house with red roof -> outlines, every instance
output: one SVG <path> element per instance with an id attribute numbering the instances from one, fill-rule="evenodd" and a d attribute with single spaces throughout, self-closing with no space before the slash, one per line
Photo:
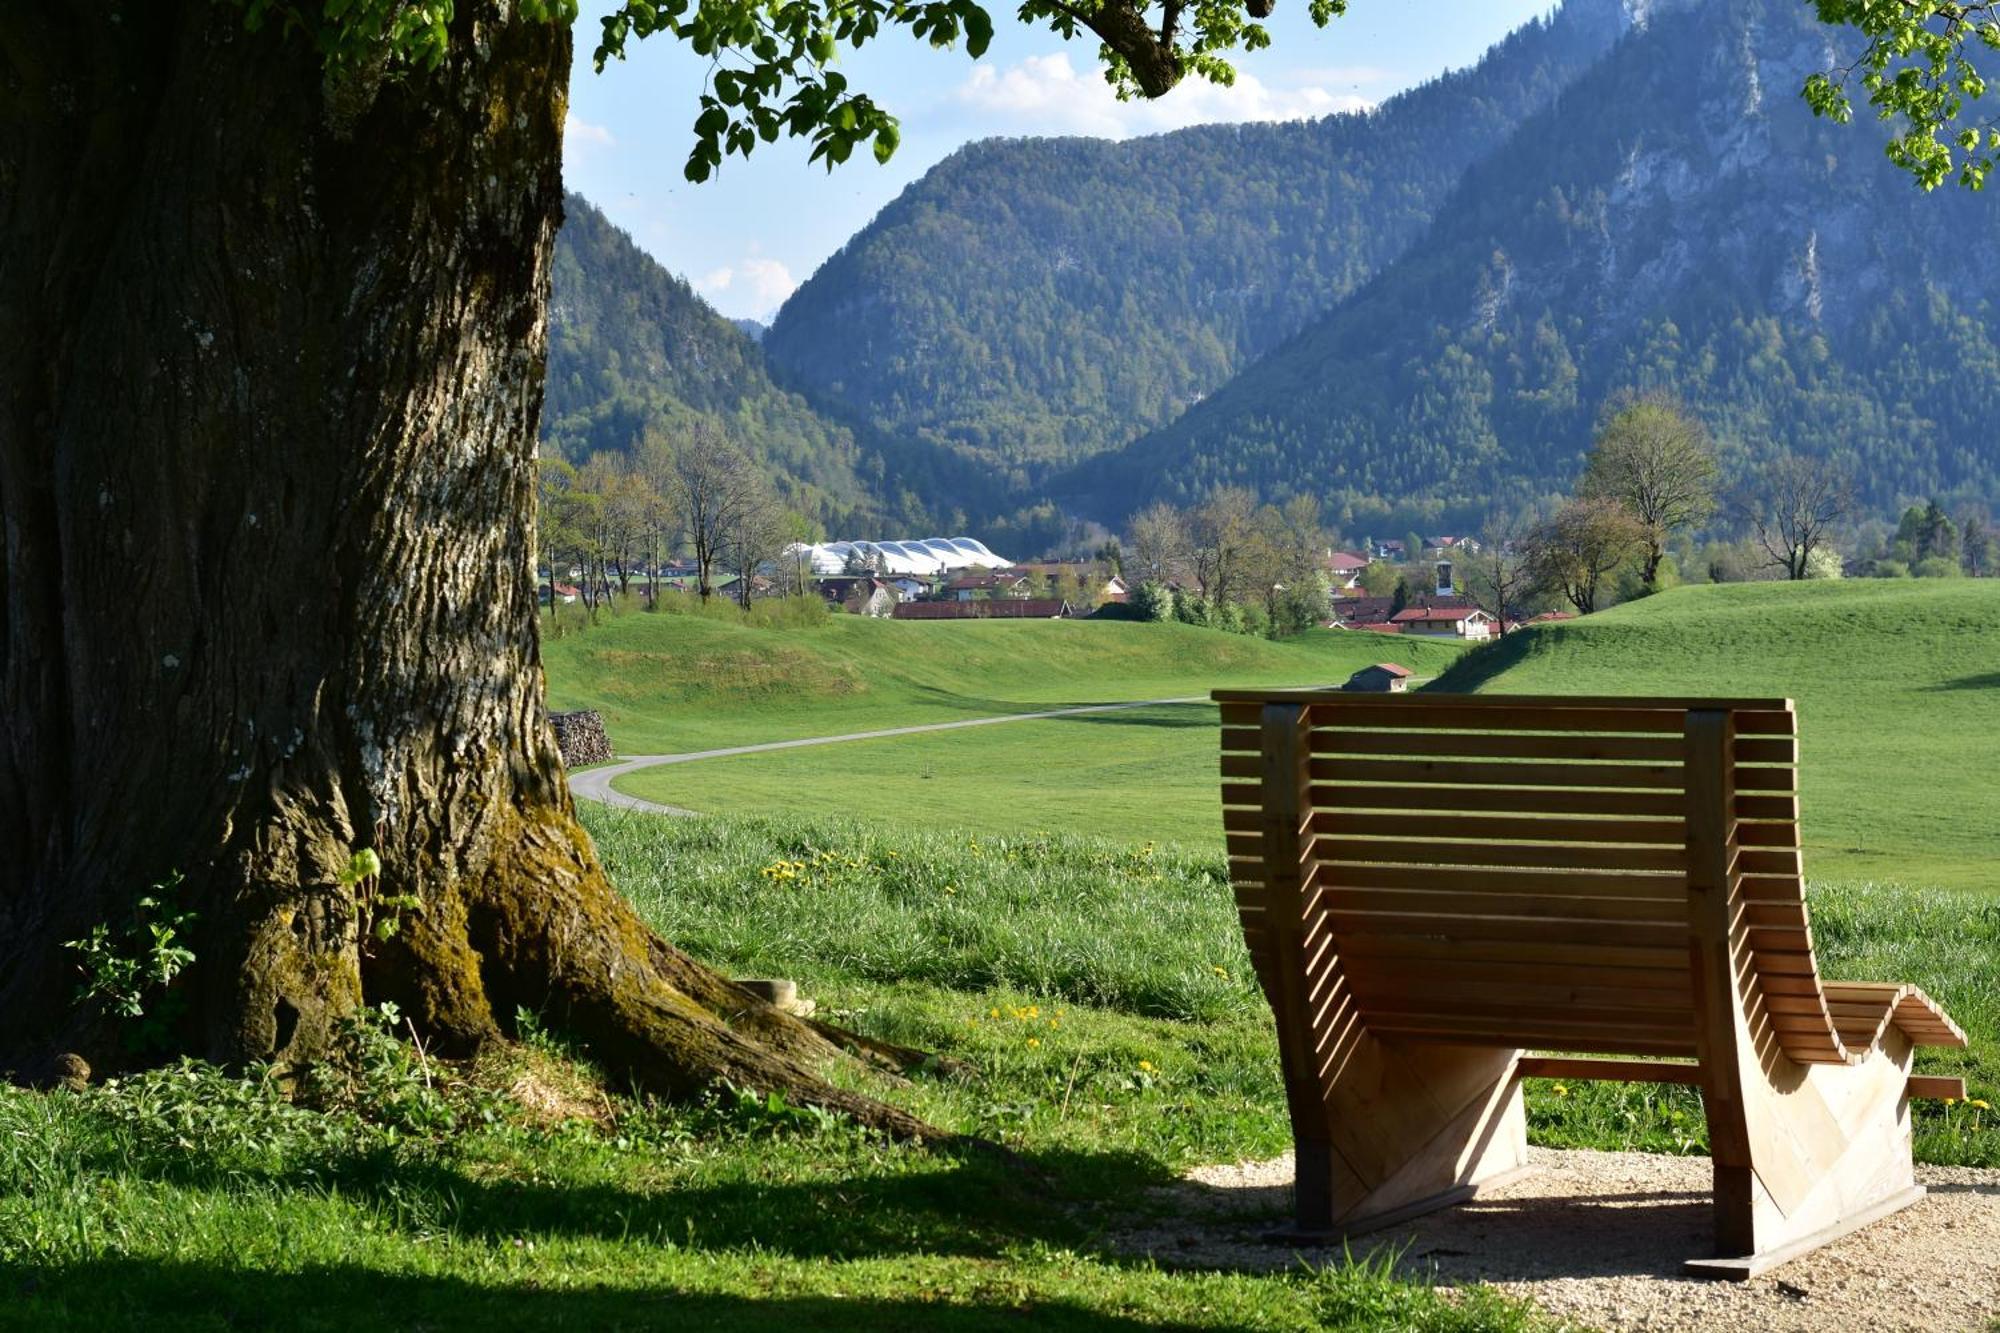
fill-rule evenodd
<path id="1" fill-rule="evenodd" d="M 1075 612 L 1067 601 L 1059 599 L 997 598 L 989 600 L 911 602 L 894 606 L 891 616 L 896 620 L 1040 619 L 1070 618 Z"/>
<path id="2" fill-rule="evenodd" d="M 1332 551 L 1326 556 L 1324 564 L 1334 590 L 1350 590 L 1358 586 L 1360 575 L 1370 562 L 1366 557 L 1343 551 Z"/>
<path id="3" fill-rule="evenodd" d="M 1403 633 L 1481 641 L 1491 638 L 1497 630 L 1497 620 L 1477 604 L 1454 601 L 1439 601 L 1411 605 L 1391 616 L 1390 621 Z"/>

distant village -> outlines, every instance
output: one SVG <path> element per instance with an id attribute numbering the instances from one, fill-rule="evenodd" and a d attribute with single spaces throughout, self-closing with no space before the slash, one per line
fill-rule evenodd
<path id="1" fill-rule="evenodd" d="M 711 592 L 739 601 L 810 593 L 833 611 L 876 618 L 917 621 L 997 619 L 1131 618 L 1135 594 L 1112 551 L 1103 558 L 1018 562 L 1006 559 L 975 539 L 959 537 L 797 543 L 747 576 L 711 570 Z M 1324 548 L 1319 580 L 1327 595 L 1324 628 L 1483 642 L 1522 624 L 1571 618 L 1571 612 L 1551 611 L 1505 622 L 1455 582 L 1455 563 L 1482 550 L 1478 539 L 1439 535 L 1413 554 L 1406 540 L 1368 541 L 1365 553 Z M 701 570 L 694 561 L 675 560 L 602 577 L 596 595 L 607 600 L 617 593 L 689 595 L 697 591 Z M 543 569 L 542 602 L 574 603 L 590 595 L 576 570 L 552 585 Z M 1371 595 L 1363 585 L 1370 566 L 1401 571 L 1394 594 Z M 1196 594 L 1170 578 L 1163 585 L 1174 594 Z"/>

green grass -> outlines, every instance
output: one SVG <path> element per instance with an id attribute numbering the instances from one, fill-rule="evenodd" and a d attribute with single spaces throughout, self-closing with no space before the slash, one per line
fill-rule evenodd
<path id="1" fill-rule="evenodd" d="M 598 707 L 620 753 L 672 752 L 1100 703 L 1193 697 L 1222 686 L 1336 684 L 1371 662 L 1389 658 L 1426 676 L 1446 669 L 1465 651 L 1458 643 L 1319 631 L 1278 643 L 1184 626 L 1091 621 L 914 623 L 836 616 L 816 626 L 763 629 L 712 616 L 629 613 L 582 635 L 570 635 L 548 646 L 552 707 Z M 634 773 L 616 784 L 630 794 L 707 813 L 868 809 L 897 820 L 993 828 L 1109 834 L 1138 841 L 1219 843 L 1219 792 L 1213 777 L 1214 709 L 1200 705 L 1172 705 L 706 761 Z"/>
<path id="2" fill-rule="evenodd" d="M 681 804 L 697 771 L 731 809 L 842 811 L 841 815 L 691 821 L 584 811 L 607 866 L 656 929 L 737 974 L 793 975 L 835 1020 L 965 1061 L 973 1077 L 922 1076 L 893 1095 L 935 1123 L 1004 1141 L 1024 1162 L 903 1150 L 793 1110 L 731 1101 L 674 1109 L 599 1098 L 586 1074 L 545 1041 L 479 1063 L 456 1089 L 401 1060 L 377 1091 L 321 1116 L 213 1071 L 171 1070 L 78 1096 L 0 1088 L 0 1328 L 602 1327 L 1052 1329 L 1516 1329 L 1544 1322 L 1489 1292 L 1455 1300 L 1367 1265 L 1263 1275 L 1169 1271 L 1106 1249 L 1106 1230 L 1161 1209 L 1145 1192 L 1190 1164 L 1272 1155 L 1290 1144 L 1269 1018 L 1250 979 L 1217 850 L 1182 830 L 1213 823 L 1211 713 L 1170 707 L 1095 721 L 1034 722 L 668 769 Z M 1915 981 L 1941 1000 L 1973 1038 L 1969 1052 L 1920 1051 L 1920 1070 L 1964 1074 L 1975 1098 L 2000 1102 L 2000 911 L 1988 742 L 1996 717 L 2000 589 L 1971 583 L 1690 589 L 1470 654 L 1446 682 L 1466 689 L 1791 694 L 1803 713 L 1808 867 L 1821 963 L 1827 976 Z M 849 620 L 797 631 L 758 630 L 692 616 L 631 617 L 548 648 L 557 704 L 607 707 L 624 750 L 671 750 L 1095 701 L 1196 693 L 1215 684 L 1327 682 L 1378 656 L 1436 670 L 1451 648 L 1324 635 L 1276 646 L 1168 625 L 899 625 Z M 1705 1152 L 1699 1102 L 1689 1090 L 1531 1082 L 1530 1137 L 1543 1145 Z M 1919 1159 L 2000 1167 L 2000 1131 L 1990 1110 L 1915 1104 Z M 540 1088 L 592 1118 L 549 1122 L 521 1087 Z M 985 793 L 933 783 L 979 763 Z"/>
<path id="3" fill-rule="evenodd" d="M 1109 833 L 1121 839 L 1214 847 L 1220 843 L 1220 802 L 1214 762 L 1217 713 L 1211 704 L 1177 704 L 717 759 L 637 771 L 616 781 L 619 791 L 705 813 L 731 814 L 785 811 L 866 811 L 886 822 L 961 828 L 971 831 Z"/>
<path id="4" fill-rule="evenodd" d="M 2000 891 L 2000 793 L 1992 756 L 2000 720 L 2000 580 L 1733 585 L 1681 589 L 1581 620 L 1539 628 L 1478 649 L 1328 631 L 1275 645 L 1179 626 L 1074 623 L 925 625 L 837 619 L 814 631 L 759 631 L 687 617 L 627 617 L 576 649 L 615 657 L 624 635 L 656 644 L 654 662 L 703 660 L 709 636 L 811 656 L 813 669 L 793 668 L 768 716 L 719 669 L 714 696 L 673 706 L 703 716 L 662 721 L 689 734 L 665 748 L 851 730 L 1076 702 L 1196 694 L 1221 684 L 1337 682 L 1358 666 L 1385 656 L 1442 676 L 1431 688 L 1550 693 L 1772 694 L 1795 698 L 1801 716 L 1803 825 L 1808 873 L 1827 879 Z M 1212 709 L 1174 706 L 735 757 L 630 774 L 618 786 L 632 794 L 711 813 L 870 811 L 887 820 L 989 830 L 1056 830 L 1213 848 L 1220 841 Z M 842 704 L 824 687 L 833 678 L 872 681 Z M 644 730 L 630 720 L 613 723 L 625 751 Z M 918 675 L 982 683 L 954 694 Z"/>
<path id="5" fill-rule="evenodd" d="M 1154 1149 L 1177 1161 L 1215 1161 L 1262 1153 L 1288 1142 L 1268 1012 L 1250 975 L 1220 857 L 1057 836 L 983 837 L 816 819 L 687 821 L 592 810 L 588 820 L 611 872 L 658 928 L 700 956 L 724 959 L 752 974 L 797 975 L 805 984 L 850 986 L 842 1005 L 870 1004 L 863 992 L 915 983 L 944 994 L 1025 996 L 1146 1021 L 1227 1060 L 1230 1094 L 1211 1087 L 1183 1113 L 1194 1137 L 1181 1140 L 1179 1124 L 1159 1127 Z M 1926 988 L 1969 1033 L 1969 1050 L 1920 1050 L 1918 1070 L 1966 1076 L 1971 1095 L 2000 1105 L 2000 902 L 1983 895 L 1885 886 L 1814 883 L 1809 891 L 1822 970 L 1837 979 L 1908 981 Z M 1563 1098 L 1536 1082 L 1529 1096 L 1533 1137 L 1546 1145 L 1706 1152 L 1698 1096 L 1691 1090 L 1579 1084 Z M 1913 1106 L 1921 1159 L 2000 1167 L 2000 1120 L 1963 1109 L 1920 1101 Z M 988 1039 L 983 1031 L 955 1032 L 945 1020 L 881 1033 L 928 1048 Z M 983 999 L 971 998 L 956 1019 L 979 1018 Z M 892 1022 L 893 1004 L 869 1021 Z"/>
<path id="6" fill-rule="evenodd" d="M 2000 890 L 2000 781 L 1995 780 L 1996 741 L 2000 739 L 2000 580 L 1871 581 L 1686 587 L 1576 621 L 1541 627 L 1471 653 L 1430 688 L 1525 693 L 1778 695 L 1795 699 L 1800 719 L 1802 825 L 1807 873 L 1816 878 Z"/>
<path id="7" fill-rule="evenodd" d="M 587 818 L 606 860 L 652 924 L 736 971 L 791 974 L 837 1021 L 967 1061 L 973 1077 L 922 1076 L 893 1095 L 936 1124 L 1006 1142 L 1019 1160 L 900 1149 L 814 1116 L 730 1099 L 685 1109 L 612 1101 L 601 1120 L 548 1124 L 522 1113 L 521 1076 L 594 1110 L 605 1105 L 545 1037 L 466 1072 L 471 1089 L 435 1093 L 408 1055 L 350 1108 L 319 1116 L 212 1071 L 172 1069 L 80 1095 L 0 1090 L 0 1326 L 30 1328 L 644 1327 L 987 1330 L 1033 1325 L 1061 1329 L 1320 1329 L 1523 1330 L 1548 1326 L 1529 1309 L 1482 1290 L 1451 1298 L 1367 1264 L 1265 1275 L 1170 1271 L 1103 1247 L 1106 1227 L 1160 1216 L 1145 1192 L 1190 1163 L 1274 1154 L 1289 1143 L 1270 1029 L 1249 982 L 1213 863 L 1074 839 L 1007 840 L 990 847 L 933 835 L 886 836 L 862 824 L 678 822 L 592 810 Z"/>
<path id="8" fill-rule="evenodd" d="M 1111 621 L 899 622 L 836 614 L 816 624 L 759 628 L 728 615 L 630 613 L 544 644 L 552 708 L 598 708 L 620 754 L 665 753 L 1086 704 L 1196 696 L 1218 686 L 1338 684 L 1359 667 L 1389 657 L 1426 676 L 1444 670 L 1462 651 L 1458 645 L 1323 630 L 1278 643 L 1181 625 Z"/>
<path id="9" fill-rule="evenodd" d="M 1261 1275 L 1165 1270 L 1105 1248 L 1108 1229 L 1163 1217 L 1146 1192 L 1190 1164 L 1274 1155 L 1290 1144 L 1270 1022 L 1247 968 L 1217 857 L 1061 836 L 977 836 L 851 820 L 680 821 L 589 809 L 585 818 L 611 871 L 653 926 L 737 974 L 791 975 L 835 1020 L 968 1063 L 972 1077 L 921 1076 L 892 1095 L 934 1123 L 1004 1141 L 1023 1162 L 905 1150 L 793 1111 L 731 1101 L 683 1109 L 603 1101 L 545 1037 L 473 1068 L 468 1093 L 431 1090 L 407 1056 L 351 1109 L 316 1116 L 212 1072 L 172 1070 L 79 1096 L 0 1089 L 0 1327 L 189 1329 L 515 1326 L 986 1330 L 1021 1326 L 1085 1329 L 1523 1329 L 1543 1326 L 1532 1312 L 1483 1292 L 1460 1302 L 1365 1265 Z M 1921 1054 L 1921 1068 L 1963 1071 L 1988 1101 L 2000 1084 L 2000 903 L 1968 895 L 1831 887 L 1814 891 L 1828 971 L 1922 982 L 1973 1032 L 1972 1052 Z M 1684 1093 L 1531 1084 L 1531 1136 L 1540 1143 L 1702 1151 L 1698 1108 Z M 1915 1109 L 1920 1158 L 2000 1166 L 2000 1133 L 1983 1113 L 1922 1103 Z M 525 1076 L 598 1117 L 552 1124 L 522 1111 Z"/>

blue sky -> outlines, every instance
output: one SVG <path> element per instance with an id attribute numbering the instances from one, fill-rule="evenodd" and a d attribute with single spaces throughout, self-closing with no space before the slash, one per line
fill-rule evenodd
<path id="1" fill-rule="evenodd" d="M 666 266 L 685 276 L 726 315 L 768 318 L 792 289 L 922 172 L 966 142 L 991 136 L 1086 135 L 1123 138 L 1216 121 L 1292 119 L 1371 105 L 1447 69 L 1462 67 L 1519 24 L 1552 8 L 1549 0 L 1352 0 L 1349 12 L 1322 31 L 1310 25 L 1304 0 L 1278 0 L 1271 49 L 1237 60 L 1239 82 L 1228 90 L 1190 80 L 1160 102 L 1119 104 L 1097 72 L 1095 40 L 1066 43 L 1050 32 L 1024 26 L 995 5 L 997 31 L 989 51 L 976 63 L 959 51 L 937 51 L 896 32 L 843 59 L 844 73 L 902 119 L 902 147 L 886 167 L 861 154 L 830 174 L 806 161 L 807 148 L 785 142 L 760 147 L 749 161 L 731 156 L 717 178 L 689 185 L 680 172 L 707 62 L 662 38 L 635 44 L 627 60 L 595 75 L 589 61 L 597 25 L 588 16 L 577 28 L 578 48 L 565 144 L 565 178 Z"/>

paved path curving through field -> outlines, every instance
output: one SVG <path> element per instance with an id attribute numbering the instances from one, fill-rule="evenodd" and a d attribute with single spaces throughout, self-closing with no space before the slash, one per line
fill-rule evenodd
<path id="1" fill-rule="evenodd" d="M 973 718 L 836 735 L 785 740 L 675 754 L 637 756 L 569 775 L 569 783 L 573 796 L 620 808 L 655 814 L 686 817 L 698 816 L 700 812 L 647 800 L 616 791 L 612 783 L 623 776 L 647 768 L 715 758 L 1024 721 L 1179 704 L 1208 702 L 1206 695 L 1175 698 L 1065 707 L 1040 711 Z"/>

